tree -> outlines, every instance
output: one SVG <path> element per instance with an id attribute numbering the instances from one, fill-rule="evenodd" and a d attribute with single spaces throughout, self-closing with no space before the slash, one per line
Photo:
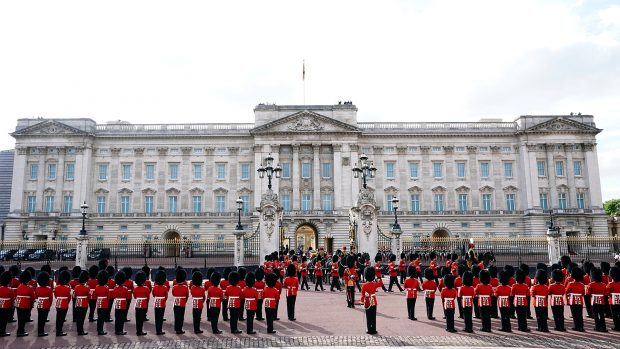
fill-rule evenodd
<path id="1" fill-rule="evenodd" d="M 603 206 L 605 211 L 608 216 L 613 216 L 618 212 L 620 211 L 620 199 L 612 199 L 607 201 L 605 201 Z"/>

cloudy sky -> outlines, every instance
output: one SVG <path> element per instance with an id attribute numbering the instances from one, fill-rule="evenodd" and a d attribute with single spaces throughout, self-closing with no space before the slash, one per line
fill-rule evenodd
<path id="1" fill-rule="evenodd" d="M 228 1 L 214 2 L 104 1 L 5 1 L 0 4 L 0 149 L 13 148 L 14 140 L 7 134 L 15 129 L 16 119 L 30 117 L 89 117 L 101 122 L 120 119 L 136 123 L 253 121 L 253 108 L 257 103 L 301 104 L 303 100 L 301 73 L 302 59 L 306 62 L 306 104 L 329 104 L 348 99 L 357 104 L 359 121 L 474 121 L 487 116 L 511 121 L 522 114 L 567 114 L 572 111 L 595 115 L 597 126 L 605 130 L 597 137 L 604 199 L 620 198 L 620 25 L 620 3 L 612 1 L 355 1 Z"/>

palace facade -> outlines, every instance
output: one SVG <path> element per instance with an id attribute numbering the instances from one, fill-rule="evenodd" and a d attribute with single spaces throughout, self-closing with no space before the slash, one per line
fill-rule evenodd
<path id="1" fill-rule="evenodd" d="M 340 248 L 349 245 L 349 232 L 357 222 L 349 217 L 362 183 L 353 176 L 352 169 L 364 153 L 377 169 L 376 176 L 367 181 L 379 208 L 378 226 L 386 232 L 394 221 L 391 199 L 396 196 L 400 199 L 398 213 L 404 241 L 427 236 L 458 236 L 463 237 L 544 235 L 553 209 L 554 221 L 566 235 L 607 235 L 606 218 L 603 211 L 596 143 L 597 128 L 591 115 L 520 116 L 513 122 L 482 120 L 478 122 L 357 122 L 357 107 L 351 104 L 323 105 L 260 105 L 254 109 L 255 123 L 163 124 L 97 123 L 90 119 L 20 119 L 13 135 L 16 141 L 10 212 L 6 222 L 6 239 L 67 239 L 81 230 L 80 206 L 85 200 L 89 207 L 86 229 L 91 237 L 98 240 L 183 238 L 188 239 L 231 240 L 237 222 L 236 199 L 243 199 L 242 224 L 249 230 L 256 229 L 258 222 L 256 207 L 267 188 L 267 179 L 260 179 L 256 170 L 269 154 L 282 169 L 281 178 L 273 180 L 273 189 L 278 195 L 282 211 L 278 216 L 289 246 Z"/>

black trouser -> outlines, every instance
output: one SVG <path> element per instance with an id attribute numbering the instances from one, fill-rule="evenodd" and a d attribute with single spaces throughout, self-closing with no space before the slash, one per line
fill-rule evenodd
<path id="1" fill-rule="evenodd" d="M 347 303 L 348 307 L 354 307 L 355 299 L 355 286 L 348 286 L 346 287 L 347 295 Z"/>
<path id="2" fill-rule="evenodd" d="M 88 317 L 89 321 L 93 321 L 94 320 L 94 316 L 96 309 L 97 300 L 96 299 L 92 299 L 90 300 L 89 301 L 89 313 Z"/>
<path id="3" fill-rule="evenodd" d="M 45 332 L 45 324 L 50 310 L 46 309 L 38 308 L 37 311 L 38 315 L 38 319 L 37 328 L 39 334 L 41 334 Z"/>
<path id="4" fill-rule="evenodd" d="M 463 319 L 464 315 L 462 303 L 462 297 L 457 297 L 457 300 L 459 312 L 459 318 L 462 319 Z"/>
<path id="5" fill-rule="evenodd" d="M 448 308 L 444 309 L 444 314 L 446 318 L 446 329 L 449 330 L 454 330 L 454 321 L 455 309 L 453 308 Z"/>
<path id="6" fill-rule="evenodd" d="M 407 305 L 408 319 L 409 319 L 413 320 L 415 317 L 415 310 L 416 298 L 407 298 Z"/>
<path id="7" fill-rule="evenodd" d="M 531 306 L 532 302 L 531 301 L 531 297 L 527 297 L 528 303 L 527 308 L 526 306 L 527 314 L 527 318 L 532 318 L 531 313 Z"/>
<path id="8" fill-rule="evenodd" d="M 428 319 L 432 319 L 433 317 L 433 310 L 434 306 L 435 298 L 426 297 L 425 300 L 426 304 L 427 316 Z"/>
<path id="9" fill-rule="evenodd" d="M 478 303 L 478 297 L 474 297 L 473 300 L 473 305 L 474 317 L 476 318 L 480 318 L 480 309 Z"/>
<path id="10" fill-rule="evenodd" d="M 332 276 L 331 282 L 330 291 L 333 291 L 335 286 L 339 291 L 341 291 L 340 283 L 339 281 L 339 277 L 337 276 Z"/>
<path id="11" fill-rule="evenodd" d="M 131 304 L 132 300 L 131 298 L 129 299 L 127 299 L 127 309 L 130 309 Z M 127 317 L 128 315 L 128 311 L 125 315 L 125 320 L 126 322 L 129 321 Z M 144 317 L 145 320 L 147 315 L 147 314 L 145 312 Z"/>
<path id="12" fill-rule="evenodd" d="M 491 317 L 494 318 L 498 318 L 498 312 L 497 301 L 497 297 L 493 296 L 492 296 L 491 300 L 492 302 L 491 313 Z"/>
<path id="13" fill-rule="evenodd" d="M 208 310 L 208 319 L 210 320 L 211 324 L 212 332 L 214 332 L 214 333 L 218 331 L 218 324 L 220 309 L 219 307 L 210 307 Z"/>
<path id="14" fill-rule="evenodd" d="M 104 323 L 106 319 L 106 316 L 107 308 L 97 308 L 97 329 L 98 333 L 104 332 Z"/>
<path id="15" fill-rule="evenodd" d="M 246 322 L 246 333 L 254 332 L 253 331 L 253 324 L 256 311 L 252 310 L 247 310 L 247 312 L 246 317 L 247 315 Z"/>
<path id="16" fill-rule="evenodd" d="M 125 323 L 124 319 L 126 318 L 128 310 L 124 309 L 115 309 L 115 319 L 114 317 L 115 322 L 114 326 L 115 328 L 115 332 L 116 334 L 124 332 L 124 323 Z"/>
<path id="17" fill-rule="evenodd" d="M 527 310 L 528 306 L 516 306 L 515 308 L 517 317 L 518 325 L 518 329 L 522 331 L 527 329 L 528 328 L 527 323 Z"/>
<path id="18" fill-rule="evenodd" d="M 551 308 L 554 320 L 555 326 L 555 330 L 563 330 L 565 329 L 564 320 L 564 307 L 563 305 L 559 305 L 557 306 L 551 306 Z"/>
<path id="19" fill-rule="evenodd" d="M 15 307 L 11 307 L 10 310 L 9 314 L 10 316 L 10 320 L 8 321 L 14 322 L 15 320 L 15 309 L 16 309 Z"/>
<path id="20" fill-rule="evenodd" d="M 596 304 L 592 305 L 593 310 L 593 314 L 595 322 L 595 329 L 600 330 L 606 330 L 606 326 L 605 317 L 606 308 L 605 304 Z"/>
<path id="21" fill-rule="evenodd" d="M 143 329 L 143 325 L 146 318 L 147 313 L 147 309 L 145 308 L 137 308 L 135 309 L 136 323 L 136 333 L 144 333 Z M 125 319 L 128 313 L 125 313 Z"/>
<path id="22" fill-rule="evenodd" d="M 376 306 L 371 306 L 365 310 L 367 329 L 368 333 L 375 333 L 377 332 L 376 327 Z"/>
<path id="23" fill-rule="evenodd" d="M 230 314 L 230 324 L 231 332 L 235 332 L 238 331 L 238 327 L 239 313 L 240 312 L 239 308 L 229 308 Z"/>
<path id="24" fill-rule="evenodd" d="M 592 316 L 593 318 L 593 310 L 591 302 L 591 295 L 584 295 L 584 300 L 586 311 L 587 316 L 591 318 Z"/>
<path id="25" fill-rule="evenodd" d="M 573 318 L 574 328 L 578 330 L 582 330 L 584 328 L 583 317 L 583 307 L 580 303 L 579 305 L 570 305 L 570 307 L 571 313 Z"/>
<path id="26" fill-rule="evenodd" d="M 480 309 L 480 314 L 482 322 L 482 329 L 487 330 L 491 330 L 491 306 L 481 306 Z"/>
<path id="27" fill-rule="evenodd" d="M 360 292 L 361 292 L 361 288 L 359 278 L 356 278 L 355 280 L 355 284 L 359 291 Z"/>
<path id="28" fill-rule="evenodd" d="M 56 308 L 56 333 L 62 333 L 63 331 L 63 326 L 66 319 L 66 314 L 67 316 L 68 309 L 64 309 Z"/>
<path id="29" fill-rule="evenodd" d="M 258 320 L 264 320 L 262 310 L 263 303 L 263 299 L 257 299 L 257 303 L 256 318 Z"/>
<path id="30" fill-rule="evenodd" d="M 611 305 L 612 316 L 614 325 L 614 328 L 612 328 L 616 331 L 620 331 L 620 305 Z M 1 334 L 1 330 L 0 332 Z"/>
<path id="31" fill-rule="evenodd" d="M 546 307 L 535 307 L 535 311 L 537 322 L 537 324 L 538 330 L 545 331 L 549 330 L 548 329 L 548 308 Z"/>
<path id="32" fill-rule="evenodd" d="M 290 320 L 295 319 L 295 310 L 296 296 L 288 296 L 286 297 L 287 307 L 287 311 L 288 319 Z"/>
<path id="33" fill-rule="evenodd" d="M 398 281 L 398 280 L 397 276 L 390 276 L 389 287 L 388 286 L 388 291 L 391 291 L 392 289 L 392 285 L 395 284 L 402 293 L 403 290 Z"/>
<path id="34" fill-rule="evenodd" d="M 228 308 L 228 301 L 227 299 L 223 299 L 222 302 L 222 316 L 224 321 L 229 321 Z"/>
<path id="35" fill-rule="evenodd" d="M 324 290 L 323 284 L 323 280 L 322 276 L 317 276 L 315 286 L 315 291 L 317 291 L 320 285 L 321 290 Z"/>
<path id="36" fill-rule="evenodd" d="M 86 307 L 76 307 L 74 311 L 74 316 L 76 321 L 76 325 L 78 334 L 83 333 L 84 333 L 84 324 L 88 310 L 88 308 Z"/>
<path id="37" fill-rule="evenodd" d="M 202 309 L 194 308 L 192 310 L 192 314 L 193 322 L 194 332 L 199 332 L 200 330 L 200 326 L 202 311 Z"/>
<path id="38" fill-rule="evenodd" d="M 465 324 L 464 330 L 468 332 L 474 331 L 473 330 L 473 321 L 472 319 L 473 307 L 463 307 L 464 321 L 464 326 Z"/>
<path id="39" fill-rule="evenodd" d="M 266 318 L 267 326 L 267 330 L 268 332 L 272 332 L 274 329 L 273 325 L 276 317 L 276 309 L 270 308 L 265 308 Z"/>
<path id="40" fill-rule="evenodd" d="M 175 305 L 173 309 L 174 317 L 174 328 L 176 332 L 181 332 L 183 329 L 184 317 L 185 311 L 185 307 L 176 306 Z"/>
<path id="41" fill-rule="evenodd" d="M 276 311 L 276 315 L 275 319 L 276 321 L 279 320 L 278 313 L 279 308 L 279 304 L 280 300 L 278 300 L 276 301 L 276 305 L 275 309 Z"/>
<path id="42" fill-rule="evenodd" d="M 105 319 L 107 321 L 111 321 L 112 319 L 111 317 L 112 307 L 109 307 L 108 309 L 107 307 Z M 114 303 L 113 300 L 110 300 L 110 304 L 112 304 Z"/>
<path id="43" fill-rule="evenodd" d="M 510 306 L 510 310 L 511 318 L 514 318 L 515 316 L 515 309 L 516 311 L 514 304 L 514 296 L 510 296 L 509 298 Z"/>
<path id="44" fill-rule="evenodd" d="M 0 334 L 4 334 L 7 333 L 6 330 L 7 324 L 10 318 L 11 309 L 9 308 L 0 308 Z"/>
<path id="45" fill-rule="evenodd" d="M 404 271 L 399 271 L 400 277 L 400 283 L 403 284 L 405 279 L 405 271 L 403 270 Z"/>
<path id="46" fill-rule="evenodd" d="M 308 277 L 306 276 L 302 276 L 302 278 L 301 287 L 299 287 L 303 290 L 304 289 L 304 285 L 307 290 L 309 290 L 308 279 Z"/>
<path id="47" fill-rule="evenodd" d="M 31 310 L 30 308 L 26 309 L 22 308 L 17 308 L 17 319 L 18 323 L 17 330 L 17 334 L 21 334 L 25 333 L 25 326 L 28 321 L 30 317 Z"/>
<path id="48" fill-rule="evenodd" d="M 242 305 L 239 309 L 239 313 L 238 320 L 245 320 L 244 317 L 244 308 L 243 303 Z"/>
<path id="49" fill-rule="evenodd" d="M 505 331 L 511 331 L 511 308 L 509 307 L 500 307 L 499 310 L 501 317 L 501 329 Z"/>
<path id="50" fill-rule="evenodd" d="M 164 318 L 165 308 L 155 308 L 155 323 L 156 333 L 162 333 L 163 321 Z"/>
<path id="51" fill-rule="evenodd" d="M 76 320 L 75 305 L 76 299 L 74 298 L 72 298 L 72 303 L 71 301 L 72 307 L 72 322 L 76 322 Z"/>

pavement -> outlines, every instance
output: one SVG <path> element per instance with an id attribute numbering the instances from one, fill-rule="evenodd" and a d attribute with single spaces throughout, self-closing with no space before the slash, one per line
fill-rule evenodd
<path id="1" fill-rule="evenodd" d="M 437 320 L 431 321 L 426 318 L 424 300 L 420 298 L 416 305 L 416 322 L 407 319 L 405 294 L 397 292 L 391 293 L 378 292 L 377 336 L 366 335 L 364 309 L 359 305 L 354 309 L 346 308 L 346 292 L 330 292 L 328 287 L 324 292 L 301 291 L 297 299 L 295 323 L 286 319 L 286 301 L 280 303 L 279 314 L 280 320 L 275 323 L 276 334 L 267 334 L 265 321 L 254 321 L 255 335 L 240 334 L 236 335 L 231 334 L 229 324 L 220 320 L 219 327 L 224 333 L 220 335 L 212 334 L 204 312 L 201 326 L 204 334 L 194 335 L 190 307 L 186 309 L 183 335 L 175 335 L 173 328 L 172 299 L 167 303 L 166 316 L 167 320 L 164 324 L 165 336 L 155 336 L 153 310 L 149 311 L 148 317 L 152 320 L 144 324 L 147 336 L 139 337 L 135 336 L 135 318 L 133 307 L 128 314 L 131 321 L 124 326 L 128 334 L 124 336 L 114 336 L 114 323 L 105 323 L 106 336 L 96 336 L 96 323 L 86 323 L 89 336 L 77 337 L 74 322 L 65 323 L 66 337 L 54 337 L 54 327 L 55 311 L 51 311 L 45 330 L 51 334 L 47 337 L 36 337 L 36 310 L 32 315 L 34 322 L 27 324 L 28 337 L 15 338 L 16 323 L 9 324 L 7 330 L 12 336 L 0 338 L 0 348 L 34 349 L 39 348 L 72 348 L 76 349 L 107 348 L 129 349 L 174 347 L 201 348 L 267 348 L 272 347 L 285 348 L 308 347 L 388 347 L 401 346 L 430 348 L 435 347 L 465 347 L 469 348 L 512 347 L 545 348 L 620 348 L 620 332 L 599 333 L 594 331 L 594 323 L 590 318 L 585 320 L 586 333 L 570 331 L 563 333 L 556 332 L 540 333 L 535 331 L 537 321 L 529 320 L 530 333 L 515 332 L 508 335 L 502 332 L 484 333 L 477 330 L 473 335 L 462 332 L 463 322 L 457 318 L 456 325 L 457 333 L 446 333 L 440 303 L 436 301 L 434 314 Z M 566 326 L 571 329 L 572 323 L 568 309 L 566 313 Z M 480 320 L 474 318 L 474 330 L 481 328 Z M 493 329 L 499 327 L 499 320 L 493 319 Z M 611 319 L 607 319 L 608 330 L 612 327 Z M 241 322 L 239 328 L 245 331 L 245 322 Z M 512 320 L 514 330 L 517 320 Z M 551 318 L 548 327 L 553 328 Z M 71 320 L 71 311 L 67 317 Z"/>

